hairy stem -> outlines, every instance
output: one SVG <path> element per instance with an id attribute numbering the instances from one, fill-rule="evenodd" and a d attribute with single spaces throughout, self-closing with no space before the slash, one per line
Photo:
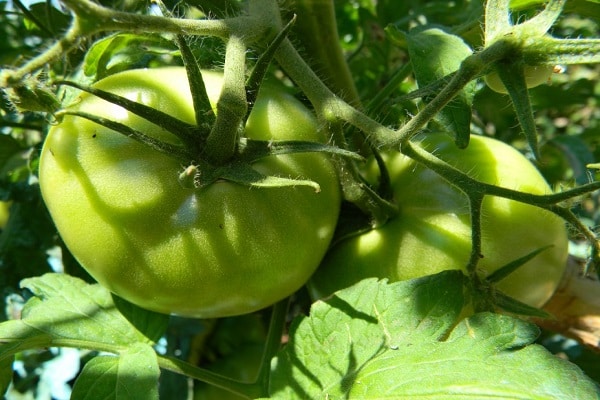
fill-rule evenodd
<path id="1" fill-rule="evenodd" d="M 208 161 L 216 165 L 222 165 L 234 155 L 238 141 L 240 128 L 246 114 L 247 108 L 245 85 L 245 63 L 246 45 L 240 37 L 234 35 L 230 37 L 227 43 L 225 62 L 223 85 L 220 97 L 217 103 L 217 114 L 215 123 L 207 139 L 203 154 Z"/>
<path id="2" fill-rule="evenodd" d="M 360 106 L 360 99 L 350 70 L 341 47 L 338 33 L 333 0 L 294 0 L 293 9 L 298 15 L 298 21 L 294 29 L 297 33 L 297 38 L 301 43 L 309 63 L 321 74 L 328 87 L 337 95 L 354 106 Z"/>

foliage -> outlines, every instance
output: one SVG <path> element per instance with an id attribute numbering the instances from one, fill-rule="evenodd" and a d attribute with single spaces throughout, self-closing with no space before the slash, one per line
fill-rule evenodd
<path id="1" fill-rule="evenodd" d="M 65 246 L 50 217 L 40 193 L 38 167 L 41 148 L 49 129 L 65 117 L 64 108 L 99 80 L 129 69 L 186 66 L 196 123 L 184 126 L 202 137 L 203 152 L 194 160 L 219 172 L 209 184 L 224 178 L 242 183 L 257 175 L 255 159 L 292 153 L 316 152 L 335 161 L 344 199 L 334 242 L 367 231 L 373 232 L 403 212 L 391 194 L 389 177 L 379 152 L 400 151 L 454 186 L 469 199 L 467 214 L 477 222 L 483 197 L 499 196 L 553 212 L 569 222 L 572 256 L 582 258 L 586 274 L 600 272 L 600 247 L 594 227 L 600 226 L 600 107 L 600 3 L 595 0 L 463 0 L 455 1 L 189 0 L 178 1 L 86 0 L 40 1 L 0 0 L 0 203 L 10 211 L 0 231 L 0 284 L 4 313 L 0 321 L 0 385 L 6 397 L 146 399 L 165 398 L 401 398 L 599 398 L 598 355 L 569 340 L 538 328 L 523 316 L 474 311 L 473 299 L 491 290 L 478 273 L 481 232 L 476 222 L 471 232 L 471 258 L 463 271 L 450 271 L 401 282 L 367 279 L 313 304 L 305 288 L 269 308 L 242 316 L 214 319 L 192 319 L 156 313 L 134 306 L 95 282 Z M 444 131 L 458 148 L 468 147 L 473 135 L 489 136 L 510 144 L 533 162 L 556 193 L 536 196 L 476 181 L 476 171 L 458 171 L 417 142 L 416 136 Z M 263 81 L 274 81 L 314 111 L 320 131 L 331 139 L 327 145 L 292 140 L 256 142 L 240 136 L 240 124 L 245 121 Z M 205 101 L 201 69 L 222 69 L 225 83 L 215 115 Z M 298 176 L 275 177 L 260 169 L 260 176 L 277 187 L 244 190 L 276 190 L 301 183 L 318 187 Z M 375 157 L 381 180 L 377 186 L 366 185 L 363 159 Z M 527 71 L 556 70 L 547 83 L 528 88 Z M 173 120 L 130 104 L 119 103 L 129 111 L 155 122 Z M 491 91 L 483 79 L 496 73 L 507 94 Z M 555 357 L 551 352 L 563 352 L 571 361 Z"/>

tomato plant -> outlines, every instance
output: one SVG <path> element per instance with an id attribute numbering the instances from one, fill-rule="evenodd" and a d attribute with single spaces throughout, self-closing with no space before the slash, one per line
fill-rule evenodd
<path id="1" fill-rule="evenodd" d="M 254 167 L 270 174 L 309 178 L 321 184 L 321 191 L 317 194 L 311 187 L 290 187 L 282 189 L 253 189 L 233 183 L 219 182 L 202 189 L 186 188 L 176 179 L 183 169 L 180 160 L 151 149 L 119 133 L 77 116 L 66 116 L 49 131 L 40 160 L 40 180 L 43 197 L 63 239 L 73 254 L 92 276 L 123 298 L 151 310 L 189 316 L 214 317 L 247 313 L 267 306 L 289 295 L 302 286 L 315 269 L 327 248 L 336 223 L 340 199 L 336 174 L 330 162 L 322 155 L 304 154 L 273 156 L 258 161 Z M 185 68 L 171 68 L 129 71 L 113 75 L 97 83 L 94 87 L 119 94 L 191 122 L 194 114 Z M 248 138 L 267 140 L 287 139 L 321 140 L 313 116 L 297 101 L 282 90 L 264 88 L 243 131 Z M 90 95 L 82 94 L 73 108 L 114 119 L 157 138 L 172 142 L 177 141 L 173 135 L 115 105 Z M 204 72 L 208 95 L 216 101 L 221 88 L 221 74 Z"/>
<path id="2" fill-rule="evenodd" d="M 404 280 L 423 276 L 449 269 L 465 269 L 469 261 L 471 246 L 471 228 L 468 197 L 462 192 L 431 170 L 419 165 L 409 157 L 398 154 L 387 154 L 386 160 L 395 199 L 399 206 L 399 214 L 383 226 L 345 240 L 333 247 L 312 279 L 310 285 L 314 297 L 320 298 L 368 277 L 387 278 L 391 281 Z M 553 246 L 535 257 L 499 283 L 498 289 L 532 306 L 540 307 L 549 299 L 560 281 L 566 265 L 568 239 L 564 220 L 548 211 L 509 199 L 487 196 L 482 204 L 482 249 L 478 269 L 483 277 L 514 260 L 545 246 Z M 501 142 L 487 137 L 473 136 L 469 147 L 463 150 L 456 148 L 450 137 L 444 134 L 432 134 L 424 137 L 421 143 L 443 160 L 480 181 L 533 194 L 547 194 L 552 191 L 534 165 L 515 149 Z M 371 170 L 376 168 L 372 161 Z"/>
<path id="3" fill-rule="evenodd" d="M 600 56 L 599 4 L 588 0 L 425 0 L 419 1 L 375 0 L 223 0 L 101 0 L 21 1 L 0 1 L 0 111 L 0 199 L 11 201 L 10 222 L 0 232 L 0 284 L 5 315 L 0 321 L 0 390 L 8 398 L 36 397 L 135 400 L 214 398 L 428 398 L 435 394 L 453 398 L 598 398 L 600 377 L 597 352 L 600 341 L 599 274 L 600 269 L 598 151 L 598 84 Z M 566 66 L 566 72 L 552 77 L 552 84 L 528 89 L 546 81 L 553 65 Z"/>

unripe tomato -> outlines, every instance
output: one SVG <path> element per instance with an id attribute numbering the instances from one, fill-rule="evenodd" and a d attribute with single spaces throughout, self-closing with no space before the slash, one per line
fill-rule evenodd
<path id="1" fill-rule="evenodd" d="M 196 317 L 218 317 L 248 313 L 266 307 L 292 293 L 303 285 L 319 264 L 330 242 L 339 213 L 340 191 L 334 167 L 325 154 L 300 154 L 272 156 L 259 160 L 253 166 L 265 174 L 313 180 L 321 185 L 320 193 L 307 186 L 261 189 L 220 181 L 201 189 L 185 188 L 177 179 L 185 166 L 180 160 L 151 149 L 125 136 L 81 117 L 68 115 L 50 130 L 42 151 L 40 163 L 40 183 L 43 197 L 60 234 L 72 254 L 96 280 L 118 295 L 145 308 L 160 312 Z M 94 86 L 150 106 L 190 123 L 194 122 L 194 113 L 186 73 L 181 67 L 128 71 L 109 76 Z M 263 88 L 243 133 L 248 137 L 263 140 L 293 140 L 326 141 L 318 131 L 314 117 L 302 104 L 279 88 Z M 94 114 L 129 126 L 156 138 L 175 144 L 181 143 L 174 135 L 118 106 L 83 92 L 71 109 Z M 222 74 L 203 72 L 209 97 L 216 102 L 222 86 Z"/>
<path id="2" fill-rule="evenodd" d="M 528 88 L 532 88 L 544 84 L 548 83 L 556 67 L 547 65 L 537 65 L 535 66 L 525 66 L 524 69 L 525 80 Z M 498 93 L 505 94 L 508 92 L 504 84 L 501 80 L 497 72 L 491 72 L 484 77 L 485 83 L 493 90 Z"/>
<path id="3" fill-rule="evenodd" d="M 309 286 L 314 297 L 321 298 L 368 277 L 387 278 L 391 281 L 406 280 L 450 269 L 465 269 L 471 251 L 471 228 L 468 200 L 466 196 L 435 173 L 400 153 L 386 155 L 386 162 L 390 175 L 396 201 L 400 209 L 400 214 L 381 227 L 343 241 L 333 247 L 311 280 Z M 508 263 L 544 246 L 552 245 L 498 284 L 498 288 L 507 294 L 532 306 L 541 306 L 549 299 L 560 280 L 566 264 L 568 240 L 564 221 L 551 212 L 529 205 L 499 197 L 485 196 L 482 208 L 482 257 L 478 265 L 479 272 L 485 276 Z M 480 181 L 533 194 L 549 194 L 551 190 L 537 169 L 514 148 L 497 140 L 473 135 L 469 147 L 463 150 L 457 148 L 446 134 L 431 134 L 421 141 L 425 148 L 435 153 L 438 157 Z"/>

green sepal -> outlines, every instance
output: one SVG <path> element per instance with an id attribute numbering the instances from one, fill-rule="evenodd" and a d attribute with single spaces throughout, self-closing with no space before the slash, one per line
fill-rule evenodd
<path id="1" fill-rule="evenodd" d="M 357 153 L 334 146 L 308 141 L 286 140 L 277 140 L 271 141 L 257 140 L 246 138 L 240 138 L 238 146 L 238 155 L 237 160 L 248 163 L 251 163 L 268 156 L 277 155 L 301 153 L 325 153 L 354 159 L 358 161 L 364 161 L 363 157 Z"/>
<path id="2" fill-rule="evenodd" d="M 195 169 L 194 186 L 199 189 L 218 182 L 219 181 L 226 181 L 239 184 L 253 188 L 275 188 L 305 186 L 311 187 L 317 194 L 321 190 L 320 185 L 314 181 L 281 177 L 279 176 L 265 175 L 253 168 L 250 164 L 243 162 L 236 161 L 225 165 L 214 167 L 204 163 L 200 168 Z"/>
<path id="3" fill-rule="evenodd" d="M 526 82 L 523 63 L 519 62 L 501 62 L 496 65 L 496 70 L 502 82 L 506 88 L 513 104 L 521 128 L 531 150 L 536 160 L 540 160 L 540 156 L 538 143 L 536 126 Z"/>
<path id="4" fill-rule="evenodd" d="M 488 0 L 485 9 L 485 43 L 489 46 L 496 38 L 501 36 L 505 32 L 510 29 L 512 25 L 510 21 L 510 0 Z"/>
<path id="5" fill-rule="evenodd" d="M 46 88 L 45 88 L 36 82 L 25 82 L 24 84 L 20 84 L 9 89 L 8 96 L 10 100 L 19 111 L 33 111 L 53 113 L 60 108 L 60 103 L 57 99 L 55 94 Z"/>
<path id="6" fill-rule="evenodd" d="M 70 81 L 58 81 L 54 84 L 70 86 L 88 93 L 119 106 L 136 115 L 166 130 L 179 138 L 187 144 L 194 143 L 198 140 L 198 127 L 194 125 L 184 122 L 168 114 L 154 108 L 128 99 L 122 96 L 89 86 L 83 85 Z"/>
<path id="7" fill-rule="evenodd" d="M 75 116 L 86 119 L 126 136 L 141 143 L 146 145 L 150 148 L 181 160 L 186 163 L 193 158 L 194 154 L 189 148 L 164 142 L 126 125 L 112 120 L 88 113 L 77 111 L 72 111 L 66 110 L 57 113 L 57 117 L 61 118 L 66 115 Z"/>
<path id="8" fill-rule="evenodd" d="M 187 37 L 181 34 L 177 34 L 175 40 L 181 56 L 187 74 L 189 86 L 192 97 L 193 107 L 197 124 L 202 126 L 201 134 L 204 139 L 208 136 L 210 130 L 216 119 L 216 117 L 210 101 L 202 75 L 200 67 L 189 45 Z M 174 16 L 161 0 L 154 0 L 164 15 L 171 18 Z"/>
<path id="9" fill-rule="evenodd" d="M 544 36 L 536 39 L 536 45 L 531 48 L 527 47 L 523 48 L 523 60 L 528 64 L 532 64 L 541 63 L 551 65 L 560 65 L 591 64 L 600 63 L 600 39 L 559 39 L 548 36 Z"/>
<path id="10" fill-rule="evenodd" d="M 260 55 L 250 75 L 246 81 L 246 96 L 248 104 L 248 109 L 246 115 L 247 120 L 257 99 L 260 86 L 265 76 L 278 48 L 287 37 L 289 32 L 296 21 L 296 14 L 292 18 L 267 47 L 265 51 Z"/>
<path id="11" fill-rule="evenodd" d="M 533 307 L 509 296 L 499 291 L 495 291 L 493 294 L 493 304 L 504 311 L 517 315 L 547 319 L 552 318 L 551 314 L 539 308 Z"/>
<path id="12" fill-rule="evenodd" d="M 486 281 L 490 283 L 496 283 L 500 281 L 508 276 L 522 266 L 535 257 L 540 253 L 548 249 L 553 247 L 553 245 L 546 245 L 548 246 L 541 247 L 529 253 L 524 256 L 512 261 L 498 269 L 491 274 L 486 277 Z"/>
<path id="13" fill-rule="evenodd" d="M 559 17 L 563 10 L 566 0 L 550 0 L 542 11 L 530 19 L 516 26 L 517 33 L 522 33 L 528 37 L 545 35 L 551 28 Z"/>

